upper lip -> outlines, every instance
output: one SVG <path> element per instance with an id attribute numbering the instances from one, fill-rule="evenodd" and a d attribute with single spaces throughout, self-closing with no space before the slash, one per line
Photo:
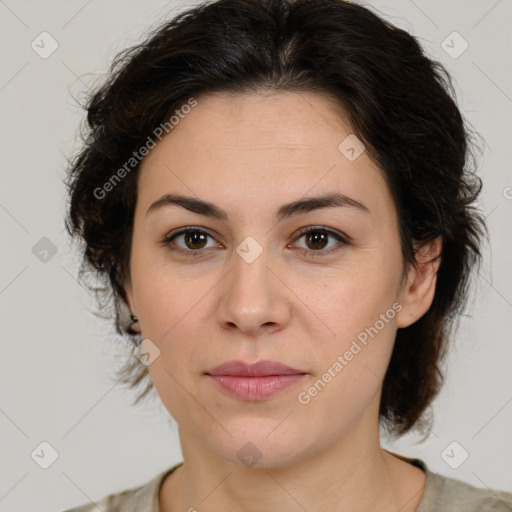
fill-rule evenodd
<path id="1" fill-rule="evenodd" d="M 213 376 L 242 376 L 257 377 L 279 375 L 283 375 L 302 374 L 307 373 L 283 364 L 277 361 L 264 360 L 253 363 L 249 363 L 239 360 L 231 360 L 233 361 L 228 361 L 206 372 L 206 374 Z"/>

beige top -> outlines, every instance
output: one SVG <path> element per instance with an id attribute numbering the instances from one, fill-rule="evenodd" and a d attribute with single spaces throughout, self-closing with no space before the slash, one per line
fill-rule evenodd
<path id="1" fill-rule="evenodd" d="M 508 492 L 476 487 L 460 481 L 431 472 L 422 460 L 407 458 L 397 454 L 393 454 L 423 470 L 426 474 L 426 482 L 422 498 L 415 512 L 512 512 L 512 494 Z M 87 504 L 63 512 L 112 512 L 160 512 L 159 505 L 159 490 L 166 476 L 184 463 L 181 462 L 159 474 L 144 485 L 104 497 L 100 502 Z"/>

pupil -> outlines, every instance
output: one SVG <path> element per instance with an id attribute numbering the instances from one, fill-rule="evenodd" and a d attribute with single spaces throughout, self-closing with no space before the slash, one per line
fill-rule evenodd
<path id="1" fill-rule="evenodd" d="M 201 244 L 201 242 L 205 242 L 206 238 L 204 234 L 196 231 L 192 231 L 194 232 L 188 232 L 186 235 L 185 240 L 187 245 L 191 248 L 198 248 L 193 245 L 197 243 Z"/>
<path id="2" fill-rule="evenodd" d="M 312 241 L 313 248 L 317 249 L 325 247 L 326 233 L 314 232 L 314 234 L 308 234 L 307 238 L 308 242 Z M 320 245 L 320 247 L 317 246 L 318 242 Z"/>

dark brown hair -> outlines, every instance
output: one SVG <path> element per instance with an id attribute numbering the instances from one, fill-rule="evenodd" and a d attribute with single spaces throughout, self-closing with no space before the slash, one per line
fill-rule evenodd
<path id="1" fill-rule="evenodd" d="M 83 241 L 80 279 L 93 275 L 103 286 L 87 284 L 95 292 L 101 308 L 113 305 L 110 316 L 118 333 L 133 346 L 142 340 L 124 325 L 123 314 L 127 307 L 123 284 L 129 270 L 134 211 L 137 198 L 137 164 L 127 170 L 126 163 L 155 133 L 155 129 L 191 99 L 212 92 L 249 93 L 263 90 L 325 93 L 336 100 L 347 116 L 352 129 L 385 176 L 398 212 L 404 268 L 414 263 L 417 245 L 441 236 L 443 246 L 434 299 L 429 311 L 408 328 L 399 329 L 383 386 L 379 417 L 390 434 L 401 435 L 413 428 L 425 427 L 425 412 L 440 389 L 443 379 L 441 366 L 449 339 L 466 304 L 470 277 L 482 258 L 480 244 L 487 233 L 484 220 L 474 205 L 482 185 L 475 173 L 475 136 L 457 108 L 451 77 L 441 64 L 427 57 L 414 37 L 377 16 L 369 8 L 339 0 L 219 0 L 199 5 L 160 25 L 145 41 L 118 54 L 104 83 L 87 99 L 87 129 L 82 148 L 71 160 L 66 182 L 69 192 L 69 209 L 65 224 L 70 235 Z M 118 375 L 123 382 L 134 388 L 144 382 L 146 387 L 134 402 L 138 403 L 153 388 L 148 370 L 131 353 Z M 126 171 L 106 195 L 98 192 L 123 165 Z"/>

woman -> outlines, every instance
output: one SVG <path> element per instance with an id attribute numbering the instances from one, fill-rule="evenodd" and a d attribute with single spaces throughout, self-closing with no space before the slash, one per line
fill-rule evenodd
<path id="1" fill-rule="evenodd" d="M 85 242 L 82 275 L 92 271 L 104 279 L 116 307 L 115 325 L 137 348 L 120 375 L 129 386 L 146 385 L 138 401 L 154 389 L 178 425 L 183 461 L 144 485 L 105 497 L 97 506 L 104 511 L 287 510 L 399 511 L 403 512 L 511 510 L 512 493 L 482 489 L 431 472 L 423 461 L 393 454 L 380 446 L 379 424 L 398 437 L 413 429 L 428 430 L 425 413 L 442 385 L 440 366 L 456 319 L 463 309 L 472 275 L 480 260 L 486 224 L 474 206 L 482 183 L 472 171 L 471 135 L 454 100 L 450 77 L 441 65 L 427 58 L 414 38 L 361 6 L 337 0 L 217 0 L 190 10 L 163 25 L 142 44 L 117 57 L 108 81 L 92 96 L 88 105 L 89 137 L 70 167 L 68 231 Z M 93 503 L 72 510 L 97 510 Z M 126 326 L 123 311 L 129 311 L 131 322 Z"/>

